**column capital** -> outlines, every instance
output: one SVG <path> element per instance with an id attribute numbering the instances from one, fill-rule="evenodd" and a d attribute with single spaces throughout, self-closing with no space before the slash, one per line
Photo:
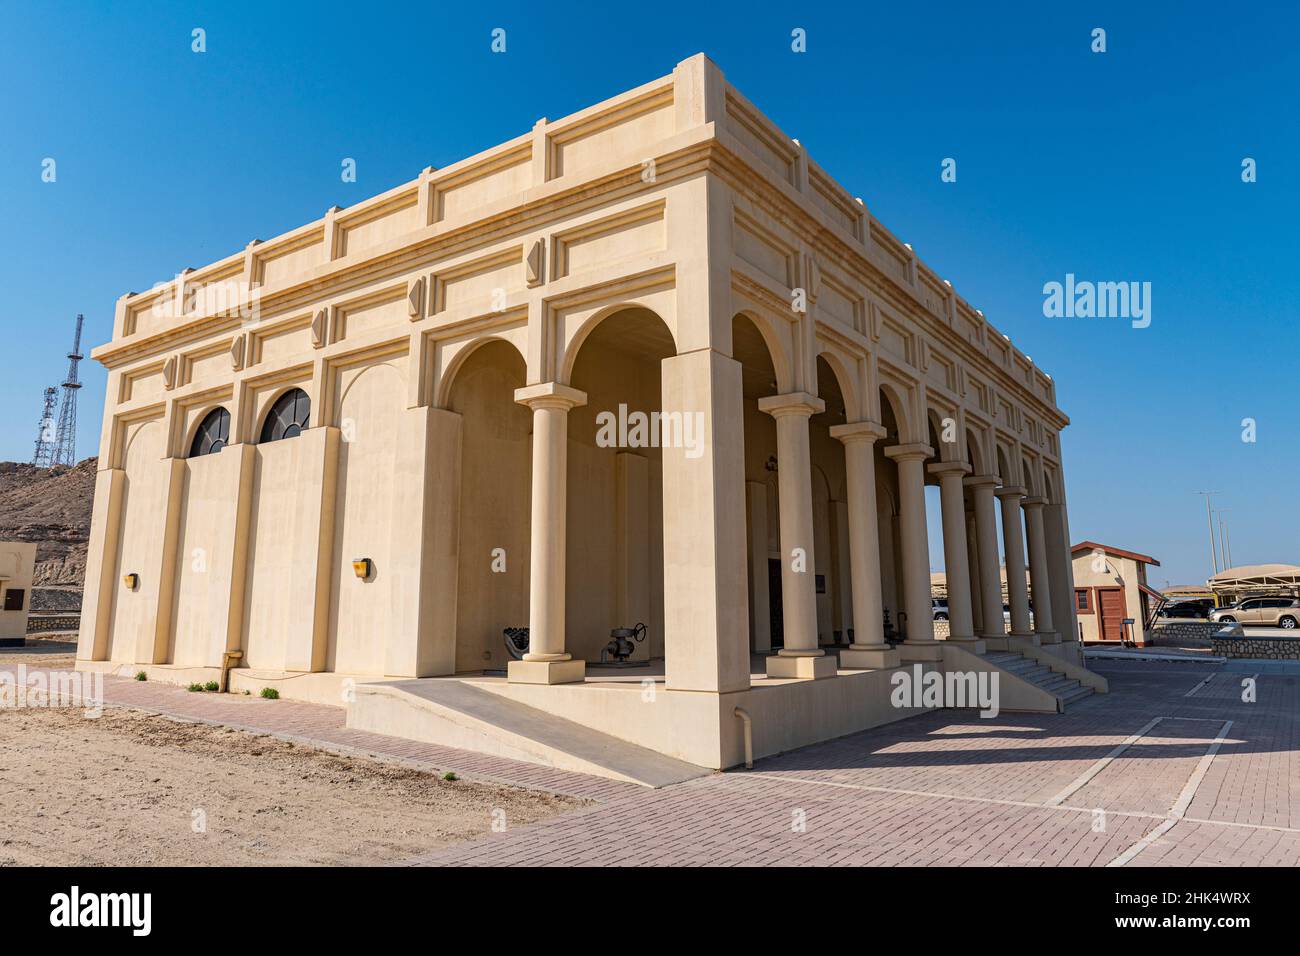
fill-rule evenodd
<path id="1" fill-rule="evenodd" d="M 1036 496 L 1022 498 L 1021 506 L 1026 509 L 1037 509 L 1048 503 L 1046 497 Z"/>
<path id="2" fill-rule="evenodd" d="M 804 392 L 793 392 L 784 394 L 769 396 L 758 400 L 757 405 L 758 409 L 777 418 L 793 415 L 797 415 L 806 418 L 825 410 L 825 402 L 817 396 Z"/>
<path id="3" fill-rule="evenodd" d="M 963 479 L 964 486 L 975 488 L 985 486 L 995 487 L 999 484 L 1000 480 L 996 475 L 974 475 L 968 476 Z"/>
<path id="4" fill-rule="evenodd" d="M 1026 489 L 1021 486 L 1004 486 L 995 490 L 995 494 L 999 499 L 1016 498 L 1023 498 L 1026 494 Z"/>
<path id="5" fill-rule="evenodd" d="M 971 471 L 971 467 L 964 462 L 958 461 L 941 461 L 927 465 L 927 469 L 930 474 L 946 477 L 950 475 L 957 477 L 963 476 Z"/>
<path id="6" fill-rule="evenodd" d="M 575 407 L 585 405 L 587 401 L 587 393 L 570 386 L 555 382 L 549 382 L 519 388 L 514 391 L 514 400 L 533 409 L 542 408 L 557 408 L 567 411 Z"/>
<path id="7" fill-rule="evenodd" d="M 868 420 L 861 421 L 832 426 L 829 430 L 830 436 L 837 439 L 846 445 L 863 441 L 872 443 L 886 436 L 887 431 L 881 424 Z"/>
<path id="8" fill-rule="evenodd" d="M 924 459 L 933 457 L 935 451 L 929 446 L 922 443 L 913 443 L 909 444 L 900 444 L 884 449 L 884 455 L 896 461 L 903 461 L 917 459 Z"/>

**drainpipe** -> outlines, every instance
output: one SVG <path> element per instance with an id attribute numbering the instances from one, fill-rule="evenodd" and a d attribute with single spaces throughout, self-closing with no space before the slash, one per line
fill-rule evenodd
<path id="1" fill-rule="evenodd" d="M 229 673 L 234 664 L 242 659 L 243 654 L 242 650 L 228 650 L 223 655 L 221 668 L 219 692 L 224 693 L 228 691 L 229 683 Z"/>
<path id="2" fill-rule="evenodd" d="M 740 707 L 734 707 L 734 715 L 743 721 L 745 760 L 745 769 L 753 769 L 753 761 L 752 719 L 747 711 Z"/>

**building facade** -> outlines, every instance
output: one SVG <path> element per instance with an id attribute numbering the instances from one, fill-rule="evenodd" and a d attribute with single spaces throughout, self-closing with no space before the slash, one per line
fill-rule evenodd
<path id="1" fill-rule="evenodd" d="M 31 542 L 9 541 L 0 541 L 0 645 L 20 645 L 25 642 L 31 605 L 32 587 L 35 570 L 36 544 Z"/>
<path id="2" fill-rule="evenodd" d="M 275 684 L 285 693 L 331 700 L 340 683 L 508 672 L 483 687 L 620 737 L 711 767 L 735 763 L 742 740 L 733 707 L 753 711 L 755 746 L 763 753 L 890 719 L 887 673 L 902 662 L 978 661 L 988 647 L 1024 647 L 1080 670 L 1059 432 L 1067 425 L 1051 380 L 733 87 L 703 54 L 655 81 L 407 183 L 118 303 L 113 340 L 93 352 L 109 374 L 79 653 L 80 665 L 186 682 L 229 668 L 233 687 Z M 662 661 L 653 718 L 595 673 L 612 628 L 643 622 L 647 636 L 633 657 Z M 939 485 L 950 616 L 948 640 L 933 638 L 924 487 Z M 526 659 L 510 660 L 501 631 L 529 627 Z M 1008 553 L 1010 635 L 1003 624 L 998 545 Z"/>
<path id="3" fill-rule="evenodd" d="M 1147 567 L 1160 566 L 1160 562 L 1151 556 L 1091 541 L 1082 541 L 1072 547 L 1075 588 L 1075 610 L 1079 626 L 1079 636 L 1083 643 L 1128 641 L 1142 647 L 1147 644 L 1156 609 L 1164 596 L 1148 585 Z"/>

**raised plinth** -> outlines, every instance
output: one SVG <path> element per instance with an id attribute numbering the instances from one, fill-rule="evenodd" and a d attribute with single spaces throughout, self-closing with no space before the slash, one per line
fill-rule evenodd
<path id="1" fill-rule="evenodd" d="M 836 676 L 838 669 L 837 663 L 834 657 L 825 655 L 813 656 L 782 656 L 778 654 L 767 659 L 766 675 L 771 678 L 796 679 L 822 679 Z"/>
<path id="2" fill-rule="evenodd" d="M 848 669 L 886 669 L 900 666 L 901 660 L 898 650 L 890 647 L 861 649 L 852 646 L 840 652 L 839 659 L 841 667 Z"/>
<path id="3" fill-rule="evenodd" d="M 541 684 L 559 684 L 581 682 L 585 680 L 585 660 L 569 660 L 555 661 L 534 661 L 526 660 L 508 662 L 508 680 L 512 683 Z"/>
<path id="4" fill-rule="evenodd" d="M 906 662 L 929 661 L 937 661 L 942 659 L 944 642 L 936 641 L 926 641 L 913 643 L 905 642 L 897 648 L 902 661 Z"/>

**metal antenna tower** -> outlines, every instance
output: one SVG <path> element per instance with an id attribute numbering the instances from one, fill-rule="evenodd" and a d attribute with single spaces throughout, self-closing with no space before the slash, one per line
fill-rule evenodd
<path id="1" fill-rule="evenodd" d="M 35 450 L 32 464 L 40 467 L 50 467 L 53 463 L 55 427 L 54 418 L 54 413 L 57 402 L 58 389 L 52 386 L 44 390 L 43 412 L 38 427 L 38 437 L 35 443 Z"/>
<path id="2" fill-rule="evenodd" d="M 69 364 L 67 376 L 62 384 L 63 395 L 55 441 L 52 465 L 76 465 L 76 453 L 75 448 L 76 426 L 77 393 L 81 386 L 78 377 L 78 363 L 84 357 L 79 350 L 84 318 L 83 314 L 78 314 L 72 350 L 68 354 Z"/>

